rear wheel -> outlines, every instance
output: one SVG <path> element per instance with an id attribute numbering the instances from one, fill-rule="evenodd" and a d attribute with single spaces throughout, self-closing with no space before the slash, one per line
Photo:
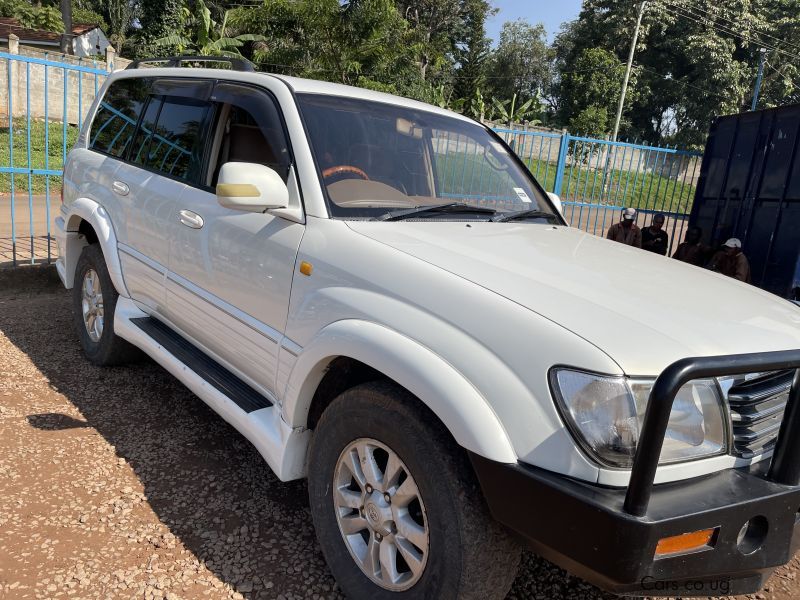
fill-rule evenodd
<path id="1" fill-rule="evenodd" d="M 141 356 L 139 350 L 115 334 L 113 323 L 118 294 L 110 278 L 102 252 L 98 244 L 92 244 L 84 247 L 77 263 L 73 287 L 73 310 L 75 326 L 85 355 L 92 363 L 103 366 L 115 365 L 136 360 Z"/>
<path id="2" fill-rule="evenodd" d="M 491 519 L 465 454 L 436 419 L 415 397 L 389 381 L 361 385 L 344 392 L 325 410 L 316 428 L 309 455 L 309 496 L 315 528 L 327 562 L 344 592 L 351 598 L 504 599 L 516 575 L 520 554 L 519 546 L 500 525 Z"/>

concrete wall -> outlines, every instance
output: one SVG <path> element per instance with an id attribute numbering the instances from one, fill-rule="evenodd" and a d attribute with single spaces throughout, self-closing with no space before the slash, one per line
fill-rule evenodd
<path id="1" fill-rule="evenodd" d="M 66 119 L 71 125 L 80 123 L 105 80 L 104 74 L 89 73 L 53 66 L 23 62 L 10 59 L 0 59 L 0 126 L 7 126 L 9 115 L 18 118 L 46 119 L 61 122 L 64 118 L 64 99 L 66 90 Z M 75 65 L 108 72 L 125 68 L 130 61 L 116 56 L 111 45 L 106 50 L 106 61 L 86 59 L 19 45 L 12 34 L 7 51 L 11 54 L 57 62 L 66 66 Z M 30 105 L 30 113 L 28 116 L 28 101 Z"/>

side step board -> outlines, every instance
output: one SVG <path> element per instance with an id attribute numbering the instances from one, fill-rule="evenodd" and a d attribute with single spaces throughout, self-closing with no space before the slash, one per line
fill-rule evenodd
<path id="1" fill-rule="evenodd" d="M 247 413 L 272 406 L 272 402 L 191 343 L 162 322 L 152 317 L 130 318 L 131 323 L 135 325 L 180 361 Z"/>

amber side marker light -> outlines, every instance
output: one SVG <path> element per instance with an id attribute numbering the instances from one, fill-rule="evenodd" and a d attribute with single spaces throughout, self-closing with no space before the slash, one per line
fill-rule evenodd
<path id="1" fill-rule="evenodd" d="M 311 263 L 304 261 L 302 261 L 299 267 L 299 271 L 304 275 L 309 276 L 311 275 L 313 271 L 313 267 Z"/>
<path id="2" fill-rule="evenodd" d="M 664 538 L 658 541 L 655 553 L 655 558 L 687 553 L 703 549 L 706 547 L 712 547 L 715 540 L 715 535 L 719 528 L 707 529 Z"/>

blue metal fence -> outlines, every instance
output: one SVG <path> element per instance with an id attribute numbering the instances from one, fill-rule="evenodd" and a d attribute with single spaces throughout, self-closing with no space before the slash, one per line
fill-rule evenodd
<path id="1" fill-rule="evenodd" d="M 0 53 L 0 266 L 50 261 L 56 257 L 51 228 L 54 215 L 52 199 L 53 190 L 59 190 L 63 165 L 69 148 L 77 138 L 85 113 L 108 73 L 92 60 L 65 59 L 60 55 L 43 52 L 35 55 L 33 49 L 25 49 L 25 54 Z"/>
<path id="2" fill-rule="evenodd" d="M 681 238 L 691 207 L 700 170 L 702 153 L 677 149 L 673 147 L 650 146 L 626 141 L 615 142 L 562 133 L 539 131 L 524 131 L 500 128 L 496 130 L 512 147 L 546 189 L 559 195 L 564 205 L 565 215 L 572 225 L 597 235 L 603 235 L 611 224 L 619 220 L 621 209 L 627 207 L 637 208 L 639 226 L 649 225 L 652 214 L 663 213 L 667 218 L 667 229 L 673 242 Z"/>
<path id="3" fill-rule="evenodd" d="M 52 241 L 52 191 L 60 187 L 61 170 L 69 148 L 76 140 L 86 112 L 108 73 L 93 61 L 77 64 L 63 61 L 61 55 L 33 56 L 0 52 L 0 266 L 52 261 L 56 253 Z M 699 171 L 701 154 L 668 147 L 655 147 L 629 142 L 613 142 L 562 133 L 498 128 L 497 132 L 509 143 L 544 187 L 562 197 L 566 217 L 573 226 L 601 236 L 619 217 L 619 209 L 630 206 L 640 210 L 639 224 L 645 224 L 650 213 L 663 212 L 668 216 L 667 226 L 673 240 L 680 237 L 690 208 Z M 467 162 L 461 160 L 465 178 L 470 176 Z M 447 166 L 457 172 L 460 162 Z M 458 193 L 457 184 L 452 191 Z"/>

